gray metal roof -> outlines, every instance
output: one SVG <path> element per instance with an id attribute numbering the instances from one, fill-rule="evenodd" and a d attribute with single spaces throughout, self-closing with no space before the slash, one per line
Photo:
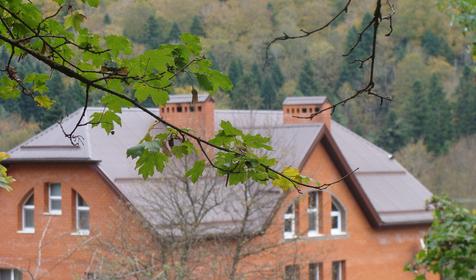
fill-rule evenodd
<path id="1" fill-rule="evenodd" d="M 181 94 L 169 95 L 169 99 L 167 103 L 169 104 L 176 103 L 191 103 L 192 101 L 192 95 L 191 93 L 189 94 Z M 199 94 L 198 95 L 198 102 L 204 102 L 209 96 L 209 94 L 203 93 Z"/>
<path id="2" fill-rule="evenodd" d="M 327 100 L 327 96 L 293 96 L 291 97 L 286 97 L 284 101 L 283 100 L 283 105 L 317 105 L 322 104 Z"/>
<path id="3" fill-rule="evenodd" d="M 53 125 L 10 151 L 11 161 L 51 159 L 49 160 L 95 160 L 102 171 L 133 204 L 140 205 L 136 195 L 131 191 L 145 188 L 164 175 L 158 174 L 148 181 L 141 180 L 134 168 L 135 162 L 126 156 L 126 150 L 130 147 L 136 145 L 144 135 L 145 131 L 154 123 L 153 119 L 138 109 L 124 109 L 122 115 L 122 126 L 116 126 L 114 135 L 107 135 L 102 129 L 85 126 L 79 128 L 78 135 L 82 136 L 82 145 L 75 147 L 71 145 L 58 125 Z M 390 158 L 386 152 L 336 122 L 332 122 L 331 134 L 351 168 L 359 168 L 356 177 L 369 200 L 383 222 L 390 225 L 406 223 L 431 221 L 431 213 L 425 210 L 425 201 L 432 195 L 425 187 L 394 159 Z M 228 120 L 244 130 L 272 137 L 272 144 L 275 149 L 272 154 L 280 160 L 280 165 L 288 165 L 299 166 L 316 138 L 324 127 L 320 124 L 283 125 L 282 111 L 215 110 L 216 127 L 223 120 Z M 216 232 L 230 230 L 237 219 L 230 216 L 210 213 L 207 219 L 208 223 L 222 224 L 222 227 L 215 227 Z M 63 120 L 65 131 L 74 126 L 81 114 L 79 110 Z M 255 219 L 253 230 L 257 232 L 261 230 L 265 220 L 271 215 L 272 211 L 266 211 L 262 219 Z M 274 207 L 281 195 L 278 191 L 268 204 Z M 93 113 L 104 110 L 99 108 L 87 108 L 86 119 Z M 159 110 L 151 109 L 154 113 L 159 114 Z M 158 125 L 155 129 L 162 130 L 162 126 Z"/>

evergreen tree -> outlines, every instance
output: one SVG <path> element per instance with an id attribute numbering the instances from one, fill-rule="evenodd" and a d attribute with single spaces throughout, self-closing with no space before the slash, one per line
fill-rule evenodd
<path id="1" fill-rule="evenodd" d="M 263 83 L 261 70 L 260 69 L 257 63 L 255 63 L 252 65 L 251 72 L 252 76 L 255 81 L 260 89 Z"/>
<path id="2" fill-rule="evenodd" d="M 462 77 L 460 79 L 458 87 L 455 93 L 456 97 L 456 101 L 454 113 L 455 129 L 457 134 L 460 136 L 470 135 L 476 133 L 476 80 L 475 75 L 473 71 L 470 67 L 465 67 Z"/>
<path id="3" fill-rule="evenodd" d="M 301 93 L 306 96 L 318 95 L 318 88 L 316 80 L 317 78 L 313 68 L 312 63 L 308 60 L 306 60 L 300 74 L 298 84 L 298 88 Z"/>
<path id="4" fill-rule="evenodd" d="M 393 153 L 397 151 L 401 148 L 406 145 L 406 138 L 403 131 L 403 126 L 401 120 L 398 119 L 396 113 L 392 110 L 387 114 L 384 126 L 377 140 L 377 145 L 382 147 L 389 152 Z"/>
<path id="5" fill-rule="evenodd" d="M 356 88 L 361 86 L 363 81 L 364 73 L 363 69 L 358 67 L 359 64 L 352 64 L 353 61 L 357 59 L 366 59 L 371 53 L 373 37 L 372 31 L 371 27 L 368 31 L 363 34 L 360 42 L 346 58 L 343 63 L 341 67 L 341 71 L 337 88 L 339 88 L 343 83 L 348 82 L 350 83 L 352 87 Z M 345 51 L 350 51 L 357 41 L 359 34 L 369 23 L 373 18 L 370 13 L 366 13 L 359 28 L 358 29 L 354 27 L 350 28 L 347 34 Z"/>
<path id="6" fill-rule="evenodd" d="M 179 27 L 177 23 L 175 22 L 174 22 L 170 31 L 167 41 L 170 43 L 174 43 L 179 41 L 180 39 L 181 32 Z"/>
<path id="7" fill-rule="evenodd" d="M 243 69 L 241 61 L 239 58 L 235 58 L 231 63 L 228 70 L 228 75 L 233 85 L 236 85 L 241 77 L 243 76 Z"/>
<path id="8" fill-rule="evenodd" d="M 152 49 L 157 48 L 163 41 L 163 36 L 162 32 L 161 27 L 156 17 L 151 15 L 147 20 L 144 28 L 145 30 L 143 42 L 146 46 L 147 48 Z"/>
<path id="9" fill-rule="evenodd" d="M 424 49 L 428 55 L 435 56 L 441 56 L 446 58 L 450 61 L 454 59 L 454 55 L 451 49 L 445 39 L 433 33 L 433 32 L 429 30 L 425 32 L 421 38 L 421 44 Z"/>
<path id="10" fill-rule="evenodd" d="M 207 57 L 212 63 L 212 67 L 214 70 L 218 70 L 221 71 L 220 66 L 218 61 L 213 53 L 213 51 L 212 53 L 211 51 L 207 53 Z"/>
<path id="11" fill-rule="evenodd" d="M 47 83 L 48 89 L 48 96 L 55 101 L 54 105 L 48 110 L 41 110 L 41 114 L 40 119 L 37 120 L 40 122 L 40 127 L 43 129 L 51 125 L 61 119 L 66 114 L 65 107 L 72 105 L 66 100 L 62 99 L 62 97 L 70 96 L 66 92 L 66 88 L 64 84 L 60 75 L 55 72 Z"/>
<path id="12" fill-rule="evenodd" d="M 428 103 L 427 94 L 424 90 L 421 81 L 417 81 L 412 85 L 412 90 L 406 100 L 405 100 L 403 113 L 404 129 L 404 133 L 407 139 L 411 141 L 416 141 L 421 138 L 424 134 L 426 124 L 425 120 L 426 120 L 428 114 L 427 103 Z"/>
<path id="13" fill-rule="evenodd" d="M 445 152 L 452 137 L 451 132 L 452 132 L 451 121 L 451 110 L 449 102 L 447 100 L 438 76 L 433 75 L 431 79 L 431 84 L 428 95 L 428 108 L 427 121 L 425 126 L 424 141 L 429 151 L 437 155 Z"/>
<path id="14" fill-rule="evenodd" d="M 261 102 L 261 98 L 259 92 L 260 92 L 260 88 L 255 78 L 251 74 L 246 74 L 241 78 L 233 89 L 230 94 L 231 107 L 235 109 L 259 109 Z"/>
<path id="15" fill-rule="evenodd" d="M 261 105 L 261 109 L 272 109 L 276 108 L 276 104 L 277 94 L 276 90 L 273 84 L 273 82 L 271 78 L 266 78 L 261 88 L 261 97 L 262 101 Z"/>
<path id="16" fill-rule="evenodd" d="M 281 88 L 284 83 L 284 77 L 281 71 L 279 64 L 276 62 L 274 62 L 271 67 L 271 77 L 275 88 L 277 89 Z"/>
<path id="17" fill-rule="evenodd" d="M 194 34 L 195 35 L 203 37 L 206 37 L 206 34 L 204 29 L 203 26 L 201 18 L 197 16 L 194 16 L 190 29 L 190 33 Z"/>

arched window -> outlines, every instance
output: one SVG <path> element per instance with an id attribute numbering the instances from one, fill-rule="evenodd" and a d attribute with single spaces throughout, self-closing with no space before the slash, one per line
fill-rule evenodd
<path id="1" fill-rule="evenodd" d="M 25 200 L 22 206 L 22 231 L 27 232 L 33 232 L 35 231 L 34 226 L 34 211 L 35 207 L 34 202 L 34 195 L 32 192 Z"/>
<path id="2" fill-rule="evenodd" d="M 345 233 L 345 227 L 346 229 L 345 220 L 345 213 L 344 209 L 337 199 L 333 197 L 332 199 L 331 218 L 331 234 L 341 234 Z"/>
<path id="3" fill-rule="evenodd" d="M 288 208 L 285 213 L 284 216 L 284 238 L 286 239 L 295 238 L 295 229 L 296 225 L 295 218 L 295 205 L 293 202 Z"/>
<path id="4" fill-rule="evenodd" d="M 76 193 L 76 228 L 78 233 L 83 234 L 89 234 L 90 226 L 90 221 L 89 223 L 90 217 L 90 208 L 88 204 L 85 201 L 79 194 L 80 193 Z"/>
<path id="5" fill-rule="evenodd" d="M 317 236 L 319 232 L 319 212 L 318 207 L 319 209 L 319 203 L 318 199 L 319 197 L 318 192 L 314 191 L 308 194 L 308 206 L 307 210 L 308 218 L 308 236 Z"/>

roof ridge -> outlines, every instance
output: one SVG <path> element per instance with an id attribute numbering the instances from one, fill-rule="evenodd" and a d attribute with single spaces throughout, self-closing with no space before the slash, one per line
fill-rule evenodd
<path id="1" fill-rule="evenodd" d="M 26 145 L 26 144 L 30 143 L 54 129 L 54 128 L 59 127 L 59 123 L 55 121 L 55 123 L 46 128 L 47 129 L 42 130 L 38 133 L 17 145 L 13 148 L 8 151 L 9 155 L 16 151 L 18 151 L 21 147 Z M 82 108 L 78 108 L 77 110 L 67 115 L 65 118 L 61 119 L 61 122 L 71 119 L 82 111 Z"/>

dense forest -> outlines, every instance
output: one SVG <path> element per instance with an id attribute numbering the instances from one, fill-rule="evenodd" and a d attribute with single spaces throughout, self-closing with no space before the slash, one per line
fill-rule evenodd
<path id="1" fill-rule="evenodd" d="M 86 11 L 88 27 L 100 33 L 117 33 L 126 35 L 133 41 L 137 52 L 177 41 L 182 32 L 189 32 L 202 37 L 208 56 L 215 62 L 216 68 L 228 74 L 234 85 L 231 93 L 222 93 L 217 96 L 218 106 L 225 108 L 264 109 L 279 109 L 285 96 L 308 95 L 325 95 L 335 102 L 353 93 L 365 80 L 367 68 L 350 63 L 357 57 L 364 57 L 370 53 L 371 34 L 367 33 L 350 57 L 342 56 L 352 45 L 362 27 L 369 22 L 374 1 L 364 0 L 354 2 L 348 13 L 323 32 L 302 40 L 279 42 L 270 47 L 271 58 L 265 66 L 264 59 L 265 43 L 284 32 L 290 34 L 325 23 L 347 1 L 341 0 L 234 0 L 189 0 L 185 1 L 154 0 L 144 1 L 111 0 L 102 2 L 101 8 L 94 11 Z M 376 80 L 379 94 L 392 97 L 393 101 L 380 104 L 380 100 L 363 97 L 337 108 L 334 118 L 366 138 L 393 153 L 433 191 L 439 193 L 448 193 L 467 205 L 476 206 L 476 197 L 471 201 L 471 187 L 476 178 L 475 167 L 471 165 L 476 159 L 476 82 L 469 40 L 436 5 L 436 1 L 397 0 L 393 34 L 389 37 L 379 34 Z M 38 109 L 30 98 L 23 96 L 20 102 L 5 102 L 0 105 L 0 150 L 6 150 L 41 129 L 45 128 L 81 106 L 82 90 L 78 83 L 67 84 L 61 76 L 52 74 L 48 82 L 50 94 L 56 101 L 51 110 L 47 111 Z M 17 70 L 20 74 L 42 68 L 32 61 L 28 66 Z M 180 87 L 190 86 L 186 76 L 179 80 Z M 1 52 L 0 57 L 4 62 L 8 58 Z"/>

